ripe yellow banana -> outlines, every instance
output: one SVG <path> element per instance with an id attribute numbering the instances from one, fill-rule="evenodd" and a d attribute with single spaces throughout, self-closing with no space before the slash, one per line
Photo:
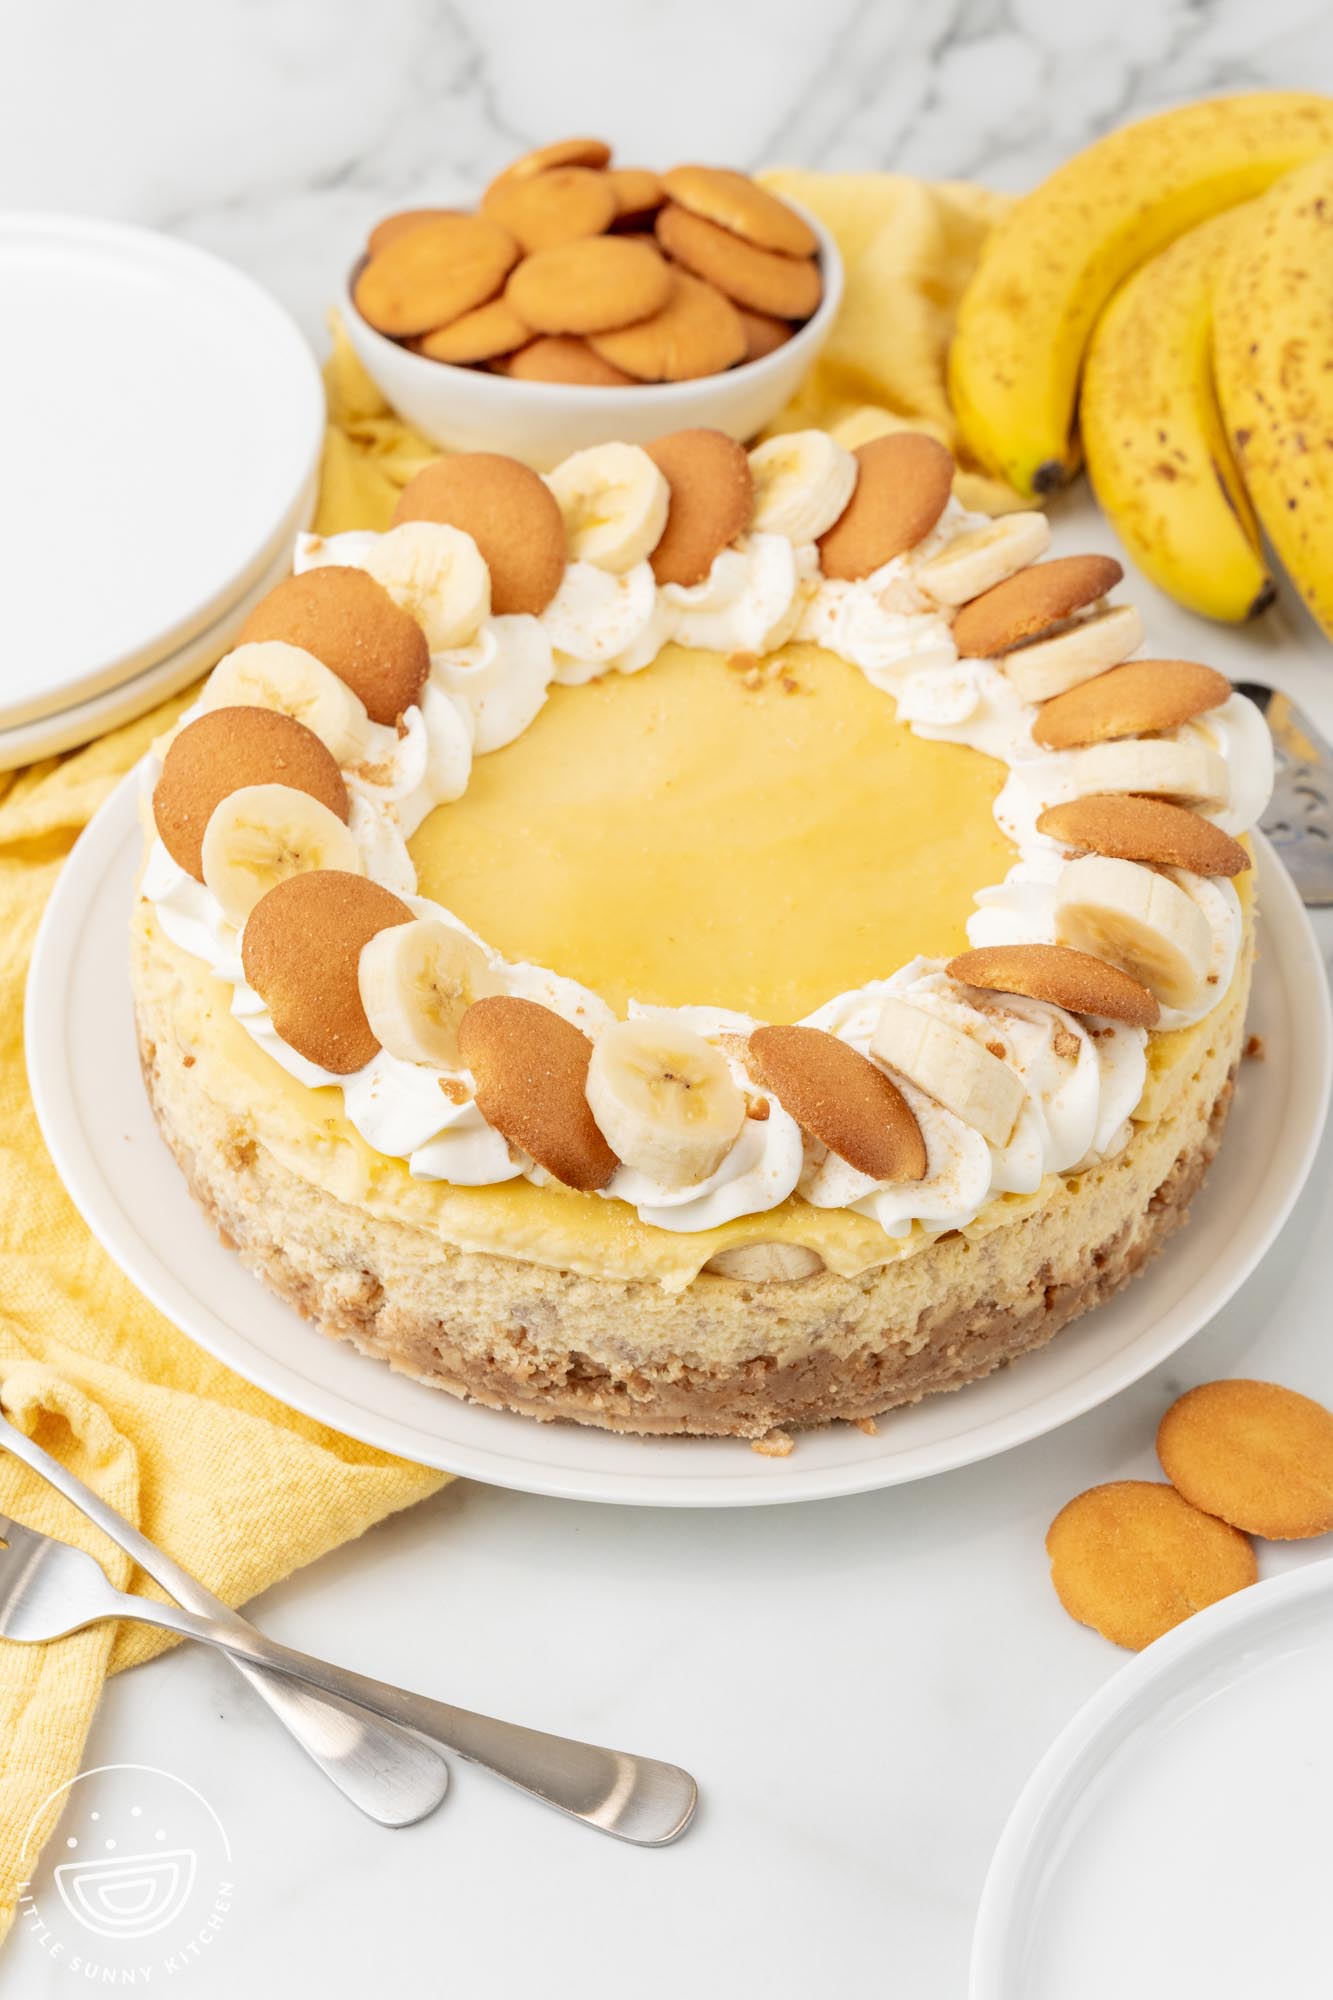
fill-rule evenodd
<path id="1" fill-rule="evenodd" d="M 1051 491 L 1070 475 L 1076 462 L 1071 433 L 1078 376 L 1091 328 L 1114 289 L 1145 260 L 1207 217 L 1261 194 L 1278 177 L 1333 146 L 1333 97 L 1264 91 L 1191 105 L 1125 127 L 1096 142 L 1014 206 L 989 237 L 961 303 L 949 366 L 950 392 L 965 442 L 984 465 L 1006 477 L 1025 496 Z"/>
<path id="2" fill-rule="evenodd" d="M 1290 175 L 1238 219 L 1219 277 L 1214 304 L 1214 355 L 1217 385 L 1225 423 L 1244 481 L 1273 546 L 1321 627 L 1333 637 L 1333 155 Z"/>
<path id="3" fill-rule="evenodd" d="M 1097 496 L 1130 554 L 1153 582 L 1188 608 L 1214 619 L 1236 623 L 1265 608 L 1275 591 L 1261 555 L 1257 524 L 1228 443 L 1213 383 L 1211 346 L 1213 297 L 1224 254 L 1248 206 L 1212 217 L 1148 261 L 1124 284 L 1101 316 L 1088 349 L 1080 400 L 1080 425 L 1087 469 Z"/>

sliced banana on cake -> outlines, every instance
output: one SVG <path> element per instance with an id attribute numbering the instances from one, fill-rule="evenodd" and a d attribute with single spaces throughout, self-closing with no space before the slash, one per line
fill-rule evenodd
<path id="1" fill-rule="evenodd" d="M 1051 527 L 1045 515 L 1038 512 L 1021 512 L 997 518 L 976 529 L 956 535 L 941 551 L 917 567 L 914 581 L 941 605 L 958 607 L 1019 572 L 1044 554 L 1051 541 Z"/>
<path id="2" fill-rule="evenodd" d="M 204 883 L 217 900 L 228 920 L 240 926 L 266 892 L 293 874 L 331 869 L 360 875 L 364 870 L 359 848 L 347 825 L 325 804 L 304 792 L 278 782 L 240 787 L 221 800 L 209 818 L 202 840 L 201 857 Z"/>
<path id="3" fill-rule="evenodd" d="M 803 1245 L 778 1241 L 766 1241 L 734 1246 L 716 1253 L 704 1267 L 707 1272 L 734 1280 L 766 1283 L 799 1281 L 824 1268 L 824 1260 L 818 1253 Z"/>
<path id="4" fill-rule="evenodd" d="M 609 441 L 571 454 L 547 476 L 546 482 L 560 507 L 572 558 L 614 574 L 623 574 L 651 555 L 665 528 L 670 498 L 669 484 L 658 466 L 640 446 Z"/>
<path id="5" fill-rule="evenodd" d="M 1189 1009 L 1201 999 L 1211 956 L 1211 929 L 1201 909 L 1176 883 L 1140 863 L 1092 854 L 1066 864 L 1055 887 L 1055 925 L 1057 942 L 1083 950 L 1139 979 L 1166 1007 Z"/>
<path id="6" fill-rule="evenodd" d="M 467 935 L 438 919 L 425 918 L 383 929 L 369 940 L 360 953 L 358 975 L 360 998 L 373 1034 L 390 1054 L 406 1061 L 452 1068 L 459 1067 L 458 1027 L 466 1010 L 476 1001 L 503 992 L 503 983 L 493 972 L 482 949 Z"/>
<path id="7" fill-rule="evenodd" d="M 704 1181 L 715 1172 L 742 1129 L 746 1114 L 745 1100 L 721 1052 L 690 1028 L 661 1018 L 616 1022 L 597 1037 L 588 1069 L 586 1093 L 596 1124 L 622 1163 L 667 1187 L 684 1187 Z"/>
<path id="8" fill-rule="evenodd" d="M 1023 700 L 1037 704 L 1074 688 L 1128 659 L 1143 642 L 1144 630 L 1140 614 L 1133 604 L 1108 605 L 1076 620 L 1051 636 L 1026 643 L 1003 655 L 999 663 Z"/>
<path id="9" fill-rule="evenodd" d="M 883 1065 L 905 1077 L 977 1131 L 991 1144 L 1003 1148 L 1012 1136 L 1025 1093 L 1021 1079 L 1012 1068 L 960 1028 L 893 995 L 885 995 L 869 1051 Z"/>
<path id="10" fill-rule="evenodd" d="M 1229 782 L 1226 761 L 1197 734 L 1178 737 L 1140 738 L 1106 742 L 1061 753 L 1063 771 L 1074 795 L 1126 794 L 1151 796 L 1206 809 L 1218 808 L 1228 802 Z"/>
<path id="11" fill-rule="evenodd" d="M 292 716 L 319 737 L 341 768 L 362 760 L 369 743 L 369 718 L 363 702 L 343 680 L 304 648 L 279 640 L 247 642 L 221 658 L 202 690 L 199 707 L 204 710 L 238 706 L 261 707 Z"/>
<path id="12" fill-rule="evenodd" d="M 859 472 L 855 456 L 825 432 L 810 430 L 783 434 L 766 441 L 748 454 L 754 486 L 754 508 L 751 525 L 756 531 L 781 535 L 798 545 L 816 541 L 841 517 L 852 497 Z"/>
<path id="13" fill-rule="evenodd" d="M 363 559 L 363 567 L 386 591 L 396 604 L 421 625 L 432 653 L 470 643 L 491 611 L 490 572 L 473 538 L 460 529 L 439 522 L 413 521 L 401 524 L 378 537 Z"/>

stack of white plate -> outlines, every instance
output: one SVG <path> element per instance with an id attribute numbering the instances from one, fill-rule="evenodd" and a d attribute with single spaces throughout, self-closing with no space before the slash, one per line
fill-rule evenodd
<path id="1" fill-rule="evenodd" d="M 0 379 L 6 386 L 5 476 L 0 482 L 0 556 L 5 630 L 0 650 L 0 770 L 73 747 L 143 713 L 205 672 L 230 645 L 250 609 L 289 569 L 293 539 L 312 517 L 324 420 L 322 385 L 313 352 L 283 310 L 255 283 L 215 257 L 165 236 L 103 221 L 35 214 L 0 216 Z"/>

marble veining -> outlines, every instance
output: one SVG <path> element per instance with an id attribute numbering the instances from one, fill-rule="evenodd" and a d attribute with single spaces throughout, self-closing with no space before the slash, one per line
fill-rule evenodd
<path id="1" fill-rule="evenodd" d="M 318 338 L 329 297 L 370 221 L 389 207 L 417 199 L 465 200 L 515 151 L 569 129 L 604 132 L 626 160 L 663 165 L 691 155 L 749 166 L 780 161 L 833 169 L 887 168 L 1021 189 L 1109 125 L 1195 95 L 1274 84 L 1333 87 L 1333 18 L 1318 0 L 990 0 L 676 0 L 668 9 L 657 0 L 569 0 L 557 9 L 522 0 L 226 0 L 188 7 L 152 0 L 107 9 L 90 0 L 55 0 L 22 15 L 0 70 L 0 198 L 6 206 L 60 207 L 123 217 L 175 230 L 253 270 Z"/>

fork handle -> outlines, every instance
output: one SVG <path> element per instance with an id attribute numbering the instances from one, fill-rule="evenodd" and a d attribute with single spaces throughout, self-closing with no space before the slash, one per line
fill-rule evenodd
<path id="1" fill-rule="evenodd" d="M 686 1830 L 697 1802 L 697 1787 L 690 1775 L 678 1766 L 607 1749 L 492 1718 L 392 1686 L 283 1646 L 251 1627 L 241 1634 L 220 1623 L 147 1600 L 119 1598 L 119 1611 L 224 1649 L 233 1655 L 350 1701 L 417 1732 L 555 1808 L 603 1832 L 639 1845 L 664 1846 Z"/>
<path id="2" fill-rule="evenodd" d="M 232 1651 L 232 1662 L 303 1750 L 350 1801 L 379 1824 L 397 1828 L 418 1822 L 438 1806 L 448 1787 L 448 1768 L 431 1748 L 390 1720 L 369 1714 L 359 1705 L 350 1708 L 338 1696 L 328 1699 Z M 255 1632 L 253 1627 L 207 1589 L 59 1462 L 0 1415 L 0 1444 L 67 1499 L 189 1611 L 212 1621 L 218 1630 L 238 1637 Z"/>

